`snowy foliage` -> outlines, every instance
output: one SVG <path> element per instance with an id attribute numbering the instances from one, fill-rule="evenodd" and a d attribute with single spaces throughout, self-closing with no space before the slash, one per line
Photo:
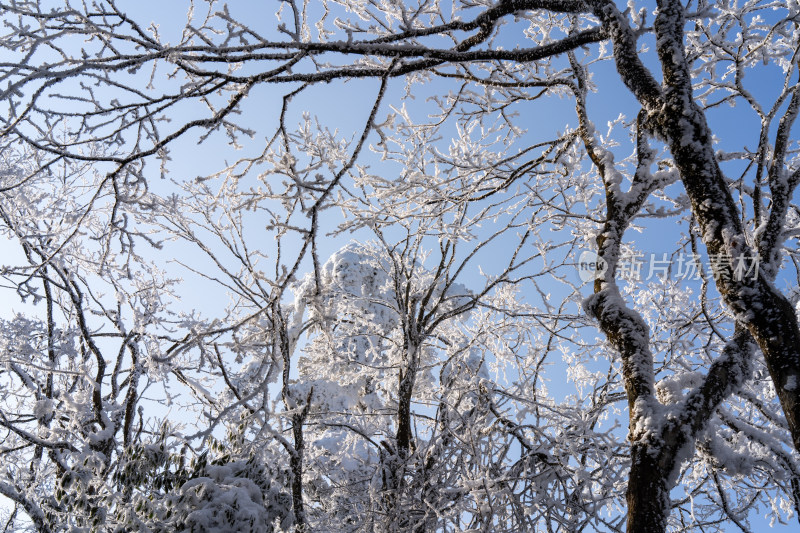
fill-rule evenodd
<path id="1" fill-rule="evenodd" d="M 163 5 L 158 12 L 113 1 L 0 2 L 0 106 L 0 292 L 0 513 L 10 529 L 43 531 L 464 532 L 754 530 L 758 514 L 780 524 L 800 522 L 800 264 L 799 147 L 792 128 L 800 110 L 798 2 L 705 0 L 613 0 L 282 1 L 273 14 L 261 6 L 207 0 Z M 188 9 L 183 20 L 167 10 Z"/>

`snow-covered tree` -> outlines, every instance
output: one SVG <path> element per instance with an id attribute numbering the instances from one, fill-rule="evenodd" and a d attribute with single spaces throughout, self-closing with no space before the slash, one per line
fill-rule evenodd
<path id="1" fill-rule="evenodd" d="M 3 198 L 0 208 L 0 229 L 4 243 L 4 303 L 0 347 L 2 355 L 2 407 L 0 421 L 3 433 L 1 494 L 40 532 L 103 523 L 107 512 L 122 504 L 112 479 L 128 449 L 148 443 L 155 414 L 143 414 L 142 395 L 159 380 L 160 371 L 149 356 L 161 323 L 169 318 L 164 306 L 170 299 L 171 282 L 155 267 L 142 263 L 134 250 L 133 239 L 151 240 L 132 227 L 134 215 L 118 205 L 97 184 L 103 178 L 91 164 L 70 162 L 48 165 L 33 151 L 22 150 L 12 144 L 3 146 L 1 174 Z M 108 223 L 113 211 L 131 223 L 131 231 L 112 231 Z M 15 303 L 29 303 L 28 313 L 10 313 Z"/>
<path id="2" fill-rule="evenodd" d="M 731 525 L 747 532 L 755 512 L 783 521 L 800 517 L 800 356 L 797 186 L 800 170 L 793 126 L 799 109 L 797 1 L 659 0 L 516 0 L 395 2 L 286 0 L 277 7 L 278 23 L 261 7 L 193 1 L 182 23 L 110 0 L 2 3 L 0 219 L 3 233 L 23 254 L 2 271 L 9 293 L 39 304 L 29 316 L 5 316 L 0 334 L 4 371 L 0 492 L 15 505 L 12 522 L 45 531 L 74 527 L 118 528 L 127 489 L 154 503 L 153 515 L 163 526 L 347 531 L 708 530 Z M 142 471 L 170 480 L 171 495 L 144 477 L 127 485 L 118 475 L 146 457 Z M 193 180 L 182 167 L 201 154 L 185 141 L 199 141 L 205 165 L 217 153 L 220 160 Z M 236 449 L 186 467 L 170 462 L 206 458 L 213 441 Z M 209 296 L 192 311 L 171 298 L 203 291 Z M 168 522 L 165 506 L 177 503 L 179 522 Z M 330 118 L 346 101 L 364 105 Z"/>

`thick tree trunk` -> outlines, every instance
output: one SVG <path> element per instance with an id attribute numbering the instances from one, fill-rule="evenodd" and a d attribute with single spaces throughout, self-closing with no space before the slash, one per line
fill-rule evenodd
<path id="1" fill-rule="evenodd" d="M 740 213 L 716 158 L 712 135 L 703 112 L 694 101 L 691 76 L 685 52 L 683 4 L 676 0 L 658 0 L 658 14 L 654 24 L 657 40 L 657 50 L 663 74 L 663 83 L 659 84 L 633 51 L 636 47 L 636 37 L 625 17 L 611 0 L 597 2 L 594 10 L 606 28 L 613 43 L 617 69 L 623 81 L 636 97 L 650 117 L 658 135 L 665 137 L 692 205 L 692 211 L 701 227 L 701 237 L 710 256 L 753 259 L 756 253 L 747 241 Z M 791 432 L 795 449 L 800 451 L 800 331 L 797 317 L 790 303 L 765 276 L 736 278 L 730 265 L 724 264 L 713 273 L 717 287 L 725 302 L 737 314 L 737 320 L 747 328 L 763 353 Z"/>
<path id="2" fill-rule="evenodd" d="M 702 238 L 710 256 L 755 260 L 757 254 L 747 243 L 738 210 L 714 155 L 711 134 L 703 114 L 693 101 L 687 102 L 682 99 L 671 100 L 667 112 L 662 114 L 663 129 L 668 135 L 669 145 L 692 204 L 692 210 L 700 225 Z M 750 332 L 762 351 L 787 420 L 796 450 L 800 451 L 800 330 L 795 312 L 789 301 L 763 276 L 736 276 L 731 265 L 724 261 L 714 273 L 717 287 L 724 300 Z M 694 142 L 685 142 L 686 131 L 691 132 Z"/>
<path id="3" fill-rule="evenodd" d="M 302 533 L 308 531 L 305 516 L 303 497 L 303 457 L 305 449 L 303 431 L 303 425 L 305 416 L 295 416 L 293 419 L 293 432 L 295 452 L 290 458 L 290 467 L 292 474 L 292 493 L 293 511 L 295 522 L 295 531 Z"/>
<path id="4" fill-rule="evenodd" d="M 411 407 L 418 366 L 418 345 L 407 339 L 404 348 L 406 356 L 404 367 L 400 371 L 398 385 L 398 405 L 396 441 L 397 453 L 401 460 L 406 460 L 413 445 L 411 417 Z"/>
<path id="5" fill-rule="evenodd" d="M 398 375 L 398 403 L 396 424 L 397 428 L 394 446 L 388 448 L 390 455 L 385 457 L 384 496 L 386 519 L 386 524 L 382 530 L 391 533 L 406 531 L 409 526 L 409 517 L 403 513 L 401 503 L 402 495 L 405 489 L 404 483 L 406 463 L 414 447 L 411 418 L 411 406 L 418 365 L 418 347 L 413 343 L 407 340 L 404 348 L 406 359 Z"/>
<path id="6" fill-rule="evenodd" d="M 627 531 L 631 533 L 663 533 L 666 529 L 670 508 L 669 488 L 667 485 L 668 477 L 659 464 L 660 454 L 656 453 L 646 444 L 637 442 L 631 446 L 631 468 L 626 497 L 628 505 L 627 524 Z"/>
<path id="7" fill-rule="evenodd" d="M 761 349 L 788 423 L 795 449 L 800 451 L 800 332 L 796 314 L 790 302 L 764 277 L 737 279 L 729 265 L 725 265 L 715 273 L 716 285 L 724 300 L 750 332 Z M 693 206 L 693 210 L 700 225 L 704 243 L 710 255 L 731 257 L 746 256 L 753 258 L 755 254 L 745 241 L 745 233 L 736 216 L 737 211 L 715 159 L 710 154 L 698 154 L 696 148 L 683 145 L 675 139 L 680 130 L 675 120 L 665 120 L 674 132 L 670 146 Z M 697 109 L 695 119 L 705 122 Z M 703 155 L 708 155 L 704 159 L 709 166 L 702 166 Z M 707 142 L 710 151 L 710 138 L 701 138 Z"/>
<path id="8" fill-rule="evenodd" d="M 397 453 L 402 460 L 406 459 L 409 453 L 412 443 L 411 407 L 410 406 L 412 397 L 416 371 L 416 368 L 407 368 L 405 372 L 401 372 L 399 380 L 397 426 L 396 440 L 397 446 Z"/>

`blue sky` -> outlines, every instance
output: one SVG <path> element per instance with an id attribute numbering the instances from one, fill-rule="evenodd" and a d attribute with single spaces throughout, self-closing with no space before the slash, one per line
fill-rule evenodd
<path id="1" fill-rule="evenodd" d="M 289 124 L 300 122 L 302 112 L 310 112 L 323 126 L 340 131 L 344 136 L 350 138 L 360 130 L 369 110 L 365 102 L 371 103 L 378 86 L 376 79 L 333 83 L 311 88 L 294 100 Z M 169 177 L 179 182 L 219 169 L 226 160 L 242 154 L 221 146 L 221 136 L 212 136 L 204 145 L 196 146 L 196 136 L 190 135 L 173 146 Z M 592 117 L 600 131 L 604 131 L 606 122 L 617 118 L 621 111 L 633 118 L 638 108 L 630 94 L 620 85 L 612 63 L 608 62 L 596 68 L 599 92 L 590 96 L 590 106 L 593 111 Z M 243 106 L 243 121 L 257 130 L 256 138 L 244 143 L 244 152 L 260 150 L 266 137 L 272 134 L 281 104 L 280 96 L 285 89 L 281 87 L 258 89 Z M 739 147 L 743 144 L 750 146 L 757 140 L 757 123 L 752 116 L 743 117 L 741 111 L 723 106 L 708 114 L 712 128 L 725 133 L 721 146 Z M 168 41 L 176 41 L 185 21 L 185 3 L 147 0 L 135 3 L 134 14 L 144 23 L 150 18 L 158 19 L 162 36 Z M 535 117 L 523 116 L 520 122 L 528 126 L 530 138 L 536 138 L 546 132 L 565 129 L 567 123 L 574 124 L 572 100 L 564 99 L 545 107 L 535 106 Z M 258 27 L 270 28 L 274 26 L 274 4 L 248 3 L 231 4 L 233 15 L 241 14 L 249 20 L 255 20 Z M 669 244 L 675 242 L 676 227 L 669 226 L 669 237 L 665 237 L 665 226 L 660 221 L 644 233 L 642 239 L 648 239 L 647 251 L 661 252 L 657 245 L 661 238 Z M 200 263 L 205 260 L 187 248 L 176 244 L 154 254 L 164 259 L 180 256 L 183 260 Z M 192 281 L 184 289 L 183 305 L 187 308 L 203 307 L 210 297 L 206 291 L 192 291 Z M 324 241 L 320 256 L 323 260 L 351 239 L 368 239 L 371 235 L 364 233 Z M 777 78 L 765 76 L 752 82 L 753 91 L 767 95 L 772 91 Z M 397 80 L 389 93 L 382 114 L 389 111 L 388 104 L 399 102 L 403 92 L 402 81 Z M 0 250 L 6 263 L 20 259 L 15 247 L 0 242 Z M 451 84 L 434 80 L 423 88 L 422 93 L 436 94 Z M 9 316 L 9 310 L 34 310 L 17 303 L 0 307 L 0 316 Z M 153 177 L 153 190 L 166 194 L 173 186 L 167 181 L 160 183 Z M 367 154 L 361 162 L 379 164 L 377 155 Z M 337 224 L 336 213 L 325 213 L 327 225 Z M 483 267 L 491 269 L 491 257 L 486 257 Z M 786 526 L 785 531 L 796 531 L 796 526 Z M 174 122 L 179 124 L 182 117 L 177 115 Z M 779 283 L 791 284 L 791 280 L 780 280 Z M 585 296 L 592 290 L 587 286 Z M 419 97 L 418 104 L 425 105 Z M 184 271 L 190 281 L 191 275 Z"/>

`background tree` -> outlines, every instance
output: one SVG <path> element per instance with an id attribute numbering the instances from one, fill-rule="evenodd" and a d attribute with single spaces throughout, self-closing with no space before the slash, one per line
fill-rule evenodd
<path id="1" fill-rule="evenodd" d="M 49 531 L 102 523 L 106 512 L 119 504 L 112 479 L 126 450 L 151 440 L 151 415 L 143 415 L 141 397 L 154 383 L 148 345 L 154 326 L 164 319 L 164 304 L 169 300 L 171 283 L 158 270 L 140 262 L 133 250 L 133 237 L 149 240 L 145 234 L 135 235 L 136 230 L 115 232 L 113 245 L 108 220 L 113 202 L 96 184 L 102 178 L 90 164 L 65 161 L 51 165 L 34 153 L 3 146 L 3 200 L 0 212 L 3 236 L 17 242 L 22 263 L 4 268 L 5 290 L 42 308 L 40 316 L 13 315 L 2 319 L 3 405 L 0 422 L 3 429 L 3 469 L 2 494 L 24 513 L 38 530 Z M 128 213 L 120 209 L 117 215 L 128 221 Z"/>
<path id="2" fill-rule="evenodd" d="M 22 245 L 28 264 L 6 271 L 14 289 L 27 296 L 35 279 L 63 312 L 73 351 L 87 354 L 91 406 L 67 418 L 86 428 L 62 440 L 78 452 L 95 451 L 83 493 L 95 499 L 134 417 L 105 413 L 124 388 L 115 384 L 130 360 L 127 394 L 133 406 L 141 399 L 138 365 L 165 387 L 174 380 L 199 418 L 188 428 L 169 432 L 170 447 L 190 446 L 198 454 L 226 428 L 242 442 L 240 461 L 275 461 L 282 493 L 292 493 L 292 524 L 280 513 L 266 517 L 300 531 L 330 528 L 513 530 L 530 528 L 650 531 L 730 524 L 748 531 L 748 514 L 768 504 L 779 521 L 800 510 L 798 478 L 800 337 L 795 309 L 797 272 L 797 146 L 790 133 L 800 104 L 798 89 L 796 3 L 663 0 L 630 4 L 623 13 L 612 0 L 527 0 L 443 3 L 283 2 L 276 27 L 213 2 L 193 5 L 177 40 L 164 39 L 147 18 L 108 1 L 87 5 L 11 2 L 4 8 L 4 155 L 25 148 L 32 160 L 5 165 L 4 226 Z M 187 273 L 230 292 L 230 303 L 191 314 L 161 307 L 165 281 L 128 288 L 140 268 L 150 277 L 160 252 L 136 255 L 132 246 L 164 239 L 205 259 L 183 262 Z M 369 77 L 374 98 L 359 114 L 360 125 L 338 134 L 307 113 L 305 97 L 329 94 L 333 85 Z M 16 392 L 3 425 L 35 453 L 45 419 L 49 369 L 37 379 L 16 371 Z M 176 172 L 184 140 L 247 150 L 195 180 L 157 181 Z M 58 476 L 55 470 L 28 484 L 13 467 L 4 489 L 40 529 L 52 527 L 35 492 Z M 82 168 L 94 178 L 58 192 L 75 206 L 46 213 L 25 211 L 32 186 L 65 184 Z M 643 245 L 627 229 L 656 234 L 665 268 L 630 277 L 630 259 Z M 589 296 L 575 276 L 575 258 L 591 247 L 602 261 Z M 6 345 L 18 344 L 16 330 L 58 332 L 49 304 L 41 321 L 11 324 L 2 331 Z M 560 353 L 575 394 L 547 390 L 548 364 Z M 115 365 L 93 337 L 111 332 L 123 344 Z M 276 106 L 275 125 L 262 143 L 263 115 L 254 113 L 269 101 Z M 192 473 L 228 487 L 239 468 Z M 110 283 L 124 311 L 95 296 L 99 277 Z M 598 98 L 611 91 L 629 95 L 610 116 Z M 566 100 L 553 131 L 536 118 Z M 348 231 L 376 244 L 337 248 Z M 44 344 L 25 350 L 29 360 L 53 358 Z M 690 263 L 700 280 L 686 282 Z M 752 129 L 734 132 L 731 119 Z M 618 428 L 625 410 L 627 438 Z M 593 123 L 609 120 L 605 135 Z M 62 178 L 47 173 L 61 164 Z"/>

